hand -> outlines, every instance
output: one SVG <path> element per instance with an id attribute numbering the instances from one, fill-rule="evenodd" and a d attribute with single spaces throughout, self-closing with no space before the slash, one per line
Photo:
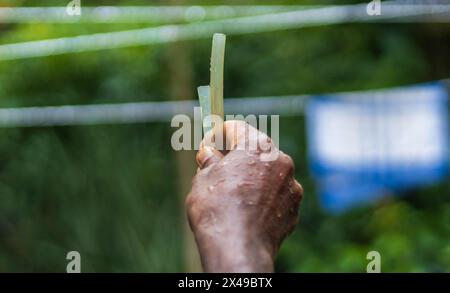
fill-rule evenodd
<path id="1" fill-rule="evenodd" d="M 203 267 L 206 272 L 272 272 L 274 259 L 283 239 L 294 229 L 298 218 L 298 209 L 303 193 L 302 187 L 294 178 L 294 165 L 292 159 L 277 149 L 266 135 L 243 121 L 228 121 L 224 123 L 224 139 L 231 150 L 222 152 L 210 146 L 205 145 L 208 136 L 214 136 L 211 130 L 202 142 L 197 157 L 199 168 L 193 180 L 192 189 L 186 200 L 187 215 L 199 249 Z M 278 156 L 274 161 L 263 161 L 259 158 L 269 150 L 277 150 Z M 257 141 L 257 148 L 252 150 L 244 147 Z"/>

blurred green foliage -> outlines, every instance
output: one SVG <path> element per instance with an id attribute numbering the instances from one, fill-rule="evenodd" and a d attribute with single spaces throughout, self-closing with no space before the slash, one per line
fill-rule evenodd
<path id="1" fill-rule="evenodd" d="M 164 272 L 183 271 L 182 242 L 184 216 L 180 200 L 174 152 L 169 145 L 173 130 L 168 123 L 0 129 L 0 271 L 65 271 L 67 251 L 78 250 L 82 256 L 82 272 Z M 396 86 L 450 77 L 450 26 L 446 24 L 409 24 L 351 24 L 229 37 L 227 43 L 225 74 L 225 97 L 283 95 L 347 91 Z M 308 170 L 303 117 L 281 117 L 281 148 L 295 159 L 296 175 L 306 192 L 301 209 L 300 225 L 282 246 L 276 265 L 278 271 L 287 272 L 364 272 L 367 264 L 366 255 L 369 250 L 378 250 L 382 257 L 382 272 L 450 271 L 450 185 L 448 181 L 438 185 L 407 192 L 398 197 L 340 215 L 328 215 L 321 210 L 315 191 L 315 185 Z M 0 62 L 0 107 L 168 100 L 173 82 L 169 68 L 172 61 L 168 44 L 4 62 Z M 125 24 L 106 25 L 70 24 L 11 24 L 0 26 L 0 44 L 30 40 L 127 29 L 144 26 Z M 211 39 L 183 42 L 187 50 L 194 94 L 195 86 L 208 83 Z M 4 1 L 4 5 L 61 5 L 53 1 Z M 115 1 L 113 5 L 138 4 L 168 4 L 163 1 Z M 112 4 L 107 1 L 90 1 L 89 5 Z M 271 4 L 289 4 L 295 1 L 271 1 Z M 223 4 L 225 1 L 208 1 L 208 4 Z M 228 4 L 243 4 L 236 0 Z"/>

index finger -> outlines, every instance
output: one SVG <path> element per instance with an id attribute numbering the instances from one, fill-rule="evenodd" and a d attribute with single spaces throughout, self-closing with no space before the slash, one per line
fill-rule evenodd
<path id="1" fill-rule="evenodd" d="M 225 154 L 234 150 L 242 150 L 259 152 L 260 151 L 269 151 L 274 146 L 270 138 L 264 133 L 244 121 L 238 120 L 231 120 L 223 122 L 223 140 L 222 138 L 223 146 L 213 145 Z M 201 143 L 201 147 L 216 142 L 216 135 L 221 135 L 220 131 L 213 129 L 206 133 L 204 138 Z"/>

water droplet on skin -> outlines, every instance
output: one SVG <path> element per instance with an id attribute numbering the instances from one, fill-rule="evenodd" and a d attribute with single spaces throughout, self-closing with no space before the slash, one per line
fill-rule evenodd
<path id="1" fill-rule="evenodd" d="M 269 167 L 271 165 L 269 163 L 265 163 L 264 165 L 265 167 Z"/>
<path id="2" fill-rule="evenodd" d="M 285 175 L 283 173 L 279 173 L 279 175 L 281 178 Z"/>
<path id="3" fill-rule="evenodd" d="M 259 176 L 263 176 L 264 174 L 265 173 L 261 172 L 260 171 Z"/>
<path id="4" fill-rule="evenodd" d="M 213 191 L 214 189 L 214 185 L 213 187 L 212 185 L 208 187 L 209 192 L 210 191 Z"/>
<path id="5" fill-rule="evenodd" d="M 256 204 L 252 201 L 247 201 L 246 204 L 249 205 L 253 205 Z"/>
<path id="6" fill-rule="evenodd" d="M 277 215 L 278 218 L 281 218 L 282 216 L 281 212 L 278 212 Z"/>

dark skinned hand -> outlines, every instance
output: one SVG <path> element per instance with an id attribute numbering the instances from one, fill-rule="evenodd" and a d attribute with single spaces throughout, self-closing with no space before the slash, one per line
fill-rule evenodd
<path id="1" fill-rule="evenodd" d="M 203 266 L 205 272 L 273 272 L 276 254 L 283 240 L 295 228 L 298 218 L 298 208 L 303 195 L 302 186 L 294 179 L 294 165 L 292 159 L 277 149 L 268 136 L 243 121 L 226 121 L 223 125 L 224 141 L 229 151 L 220 151 L 205 142 L 215 138 L 213 131 L 208 132 L 200 147 L 197 157 L 199 168 L 192 182 L 192 189 L 186 200 L 187 216 L 198 246 Z M 278 154 L 273 160 L 261 159 L 269 151 Z M 252 144 L 258 146 L 251 149 Z"/>

